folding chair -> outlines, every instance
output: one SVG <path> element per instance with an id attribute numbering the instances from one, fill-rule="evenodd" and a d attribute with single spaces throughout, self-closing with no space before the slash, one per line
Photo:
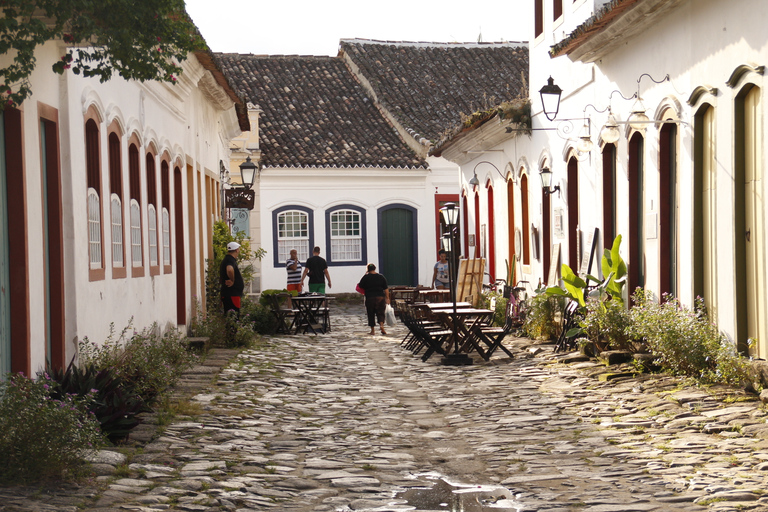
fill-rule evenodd
<path id="1" fill-rule="evenodd" d="M 519 301 L 514 297 L 509 298 L 505 312 L 505 323 L 503 327 L 483 326 L 476 326 L 473 331 L 476 337 L 489 348 L 482 351 L 478 351 L 483 359 L 488 361 L 495 351 L 500 348 L 511 358 L 515 357 L 507 348 L 503 346 L 503 340 L 516 328 L 522 326 L 522 319 L 519 315 Z"/>
<path id="2" fill-rule="evenodd" d="M 580 317 L 578 310 L 579 306 L 578 302 L 571 300 L 569 300 L 564 312 L 562 322 L 562 328 L 557 342 L 554 349 L 556 353 L 561 351 L 572 350 L 576 348 L 575 336 L 568 336 L 569 331 L 578 325 Z"/>
<path id="3" fill-rule="evenodd" d="M 276 332 L 284 334 L 290 334 L 295 325 L 296 311 L 292 308 L 287 306 L 287 299 L 291 296 L 288 294 L 269 294 L 267 297 L 270 309 L 277 323 Z"/>

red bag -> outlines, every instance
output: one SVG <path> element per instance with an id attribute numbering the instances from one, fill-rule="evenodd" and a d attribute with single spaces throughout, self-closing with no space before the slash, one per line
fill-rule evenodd
<path id="1" fill-rule="evenodd" d="M 365 290 L 364 289 L 360 287 L 359 282 L 356 286 L 356 291 L 361 294 L 364 294 L 365 292 Z"/>

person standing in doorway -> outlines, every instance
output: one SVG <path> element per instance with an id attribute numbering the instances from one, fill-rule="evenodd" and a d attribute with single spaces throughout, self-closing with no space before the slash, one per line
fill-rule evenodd
<path id="1" fill-rule="evenodd" d="M 228 253 L 224 258 L 220 266 L 221 299 L 225 314 L 230 311 L 234 311 L 239 319 L 239 312 L 241 305 L 241 299 L 244 289 L 244 281 L 239 270 L 237 262 L 241 246 L 236 242 L 228 242 L 227 249 Z"/>
<path id="2" fill-rule="evenodd" d="M 439 289 L 445 289 L 449 288 L 449 264 L 447 258 L 447 254 L 445 250 L 441 249 L 439 252 L 439 261 L 434 265 L 434 269 L 432 281 L 432 288 Z"/>
<path id="3" fill-rule="evenodd" d="M 313 256 L 307 259 L 300 283 L 303 285 L 305 277 L 309 274 L 309 293 L 325 294 L 325 281 L 327 278 L 328 288 L 332 287 L 331 281 L 326 260 L 320 256 L 320 247 L 314 247 L 313 252 Z"/>
<path id="4" fill-rule="evenodd" d="M 386 305 L 390 303 L 390 299 L 387 280 L 382 274 L 377 273 L 375 264 L 369 263 L 367 266 L 367 273 L 360 279 L 359 286 L 364 290 L 365 296 L 365 302 L 368 319 L 368 324 L 371 329 L 369 334 L 374 335 L 375 325 L 374 319 L 379 322 L 381 334 L 387 334 L 384 327 Z"/>
<path id="5" fill-rule="evenodd" d="M 292 249 L 290 252 L 290 257 L 286 260 L 287 282 L 287 290 L 290 292 L 295 291 L 300 294 L 302 290 L 302 272 L 303 268 L 298 258 L 296 249 Z"/>

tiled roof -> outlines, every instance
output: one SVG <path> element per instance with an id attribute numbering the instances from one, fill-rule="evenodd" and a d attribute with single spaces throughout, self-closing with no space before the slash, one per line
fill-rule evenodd
<path id="1" fill-rule="evenodd" d="M 265 56 L 233 54 L 217 54 L 217 58 L 224 72 L 242 95 L 261 108 L 259 140 L 263 167 L 361 167 L 410 168 L 427 167 L 426 163 L 404 142 L 395 129 L 379 111 L 364 89 L 347 68 L 343 60 L 337 57 Z"/>
<path id="2" fill-rule="evenodd" d="M 605 29 L 611 23 L 629 9 L 635 6 L 639 0 L 611 0 L 604 5 L 599 9 L 588 19 L 571 32 L 568 36 L 550 48 L 549 52 L 551 57 L 555 57 L 569 53 L 591 37 Z"/>
<path id="3" fill-rule="evenodd" d="M 385 109 L 392 113 L 401 125 L 418 139 L 422 137 L 434 143 L 462 124 L 462 117 L 497 106 L 504 102 L 528 96 L 526 86 L 529 73 L 529 51 L 526 43 L 444 43 L 388 42 L 355 39 L 341 40 L 340 53 L 347 56 L 360 69 L 360 73 L 367 79 L 377 98 Z"/>

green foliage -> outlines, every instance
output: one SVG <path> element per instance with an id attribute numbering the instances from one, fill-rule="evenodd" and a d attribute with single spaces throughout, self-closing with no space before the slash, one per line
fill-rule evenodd
<path id="1" fill-rule="evenodd" d="M 212 346 L 225 347 L 251 347 L 258 334 L 273 334 L 276 329 L 276 321 L 270 310 L 269 306 L 251 300 L 246 297 L 242 299 L 239 320 L 233 314 L 225 316 L 220 309 L 210 310 L 204 317 L 199 308 L 189 327 L 190 336 L 208 337 Z"/>
<path id="2" fill-rule="evenodd" d="M 45 375 L 34 381 L 20 374 L 8 376 L 7 380 L 0 383 L 0 468 L 0 483 L 25 483 L 60 478 L 66 474 L 73 475 L 84 465 L 83 456 L 86 450 L 96 449 L 104 443 L 98 422 L 88 410 L 87 403 L 90 397 L 80 398 L 66 394 L 58 398 L 51 398 L 50 391 L 54 385 Z"/>
<path id="3" fill-rule="evenodd" d="M 628 336 L 628 332 L 631 321 L 630 314 L 621 301 L 615 300 L 602 301 L 596 298 L 590 298 L 586 303 L 586 313 L 580 323 L 583 335 L 595 342 L 597 349 L 601 351 L 606 350 L 629 350 L 633 352 L 638 352 L 641 345 Z"/>
<path id="4" fill-rule="evenodd" d="M 206 49 L 206 45 L 186 13 L 184 0 L 113 0 L 102 2 L 87 0 L 3 0 L 0 4 L 3 15 L 0 19 L 0 54 L 13 56 L 14 61 L 0 70 L 0 86 L 3 94 L 0 110 L 8 106 L 18 106 L 32 93 L 29 78 L 36 65 L 35 49 L 48 41 L 62 41 L 69 46 L 64 55 L 52 67 L 53 71 L 60 74 L 70 68 L 74 74 L 96 78 L 105 83 L 116 72 L 125 79 L 138 81 L 157 80 L 175 83 L 182 70 L 179 63 L 185 60 L 190 52 Z"/>
<path id="5" fill-rule="evenodd" d="M 482 294 L 483 300 L 483 306 L 486 308 L 490 308 L 492 298 L 495 297 L 494 315 L 491 323 L 495 326 L 504 326 L 506 319 L 506 310 L 508 299 L 504 297 L 502 293 L 496 292 L 487 292 Z"/>
<path id="6" fill-rule="evenodd" d="M 251 261 L 257 259 L 261 260 L 268 253 L 262 247 L 252 251 L 250 241 L 244 232 L 238 232 L 232 235 L 229 226 L 222 220 L 218 220 L 213 227 L 213 235 L 212 239 L 214 255 L 213 259 L 207 260 L 206 281 L 206 299 L 210 309 L 219 308 L 221 303 L 220 292 L 219 269 L 222 262 L 227 253 L 227 243 L 234 241 L 241 245 L 238 260 L 238 267 L 247 288 L 252 280 L 254 273 L 254 268 Z"/>
<path id="7" fill-rule="evenodd" d="M 524 326 L 523 329 L 527 336 L 534 339 L 555 339 L 560 334 L 561 326 L 559 319 L 561 318 L 567 302 L 564 296 L 553 295 L 546 293 L 542 290 L 537 290 L 540 292 L 530 298 L 530 303 L 526 313 Z"/>
<path id="8" fill-rule="evenodd" d="M 572 271 L 568 265 L 562 264 L 561 268 L 562 280 L 564 284 L 564 288 L 557 286 L 551 286 L 546 289 L 546 294 L 556 296 L 566 297 L 578 303 L 582 309 L 586 307 L 585 300 L 585 291 L 587 286 L 586 282 Z"/>
<path id="9" fill-rule="evenodd" d="M 118 376 L 113 368 L 98 368 L 92 364 L 86 365 L 81 369 L 75 365 L 73 359 L 66 369 L 48 369 L 47 373 L 50 378 L 52 385 L 50 392 L 52 398 L 62 400 L 68 395 L 72 395 L 84 400 L 88 399 L 87 404 L 88 409 L 100 424 L 101 431 L 106 435 L 110 442 L 115 443 L 128 437 L 130 431 L 140 423 L 137 414 L 149 410 L 141 399 L 125 387 L 122 379 Z"/>
<path id="10" fill-rule="evenodd" d="M 605 250 L 601 263 L 602 274 L 606 277 L 604 289 L 606 293 L 610 294 L 613 300 L 617 300 L 623 304 L 623 289 L 627 279 L 627 267 L 619 251 L 622 238 L 620 234 L 615 238 L 610 250 Z M 612 277 L 609 280 L 608 276 Z"/>
<path id="11" fill-rule="evenodd" d="M 684 375 L 694 377 L 706 383 L 743 384 L 749 377 L 749 360 L 738 354 L 734 343 L 731 342 L 707 319 L 702 299 L 697 298 L 695 308 L 691 310 L 681 305 L 678 300 L 666 295 L 662 303 L 657 302 L 649 291 L 639 289 L 633 296 L 634 307 L 630 310 L 631 322 L 629 333 L 632 337 L 644 340 L 663 368 L 677 375 Z"/>
<path id="12" fill-rule="evenodd" d="M 109 338 L 100 346 L 85 338 L 79 345 L 80 364 L 87 368 L 91 364 L 97 368 L 112 368 L 122 380 L 125 390 L 138 396 L 146 406 L 152 404 L 161 392 L 174 383 L 184 370 L 192 365 L 198 358 L 189 352 L 178 331 L 171 328 L 161 336 L 156 325 L 139 332 L 135 331 L 128 337 L 129 324 L 116 338 L 113 325 Z"/>

